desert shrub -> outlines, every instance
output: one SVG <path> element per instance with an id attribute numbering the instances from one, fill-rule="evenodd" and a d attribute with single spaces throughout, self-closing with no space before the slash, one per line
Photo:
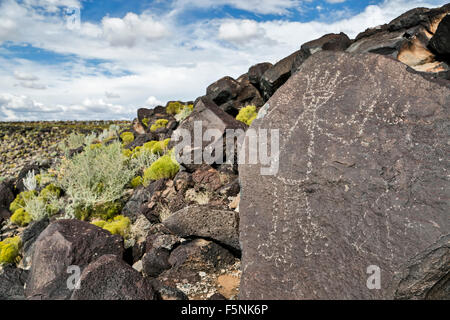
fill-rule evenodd
<path id="1" fill-rule="evenodd" d="M 60 172 L 58 178 L 59 184 L 69 197 L 70 203 L 66 211 L 69 217 L 74 215 L 76 210 L 86 210 L 90 212 L 99 205 L 108 203 L 112 203 L 121 198 L 125 187 L 135 175 L 136 169 L 129 165 L 129 161 L 122 153 L 121 143 L 114 142 L 109 145 L 103 145 L 99 148 L 93 149 L 85 148 L 83 152 L 63 161 L 60 168 Z"/>
<path id="2" fill-rule="evenodd" d="M 123 132 L 120 136 L 120 137 L 122 140 L 124 145 L 127 145 L 134 141 L 134 136 L 132 132 Z"/>
<path id="3" fill-rule="evenodd" d="M 66 141 L 66 145 L 68 149 L 76 149 L 80 147 L 84 144 L 85 136 L 82 134 L 76 133 L 72 133 L 67 137 Z"/>
<path id="4" fill-rule="evenodd" d="M 39 196 L 43 198 L 45 201 L 49 200 L 53 198 L 59 198 L 61 194 L 61 189 L 54 184 L 48 184 L 47 186 L 40 191 Z"/>
<path id="5" fill-rule="evenodd" d="M 25 200 L 25 204 L 24 208 L 26 212 L 28 212 L 30 216 L 33 221 L 38 221 L 46 217 L 52 216 L 58 213 L 63 206 L 63 202 L 59 200 L 57 195 L 52 193 L 48 193 L 45 198 L 41 196 L 36 196 L 29 199 Z"/>
<path id="6" fill-rule="evenodd" d="M 142 121 L 142 122 L 144 125 L 144 126 L 148 127 L 149 123 L 149 119 L 148 118 L 144 118 Z"/>
<path id="7" fill-rule="evenodd" d="M 138 186 L 142 185 L 142 183 L 143 181 L 141 176 L 138 176 L 134 178 L 131 181 L 131 185 L 133 189 L 138 187 Z"/>
<path id="8" fill-rule="evenodd" d="M 111 234 L 118 235 L 123 236 L 121 237 L 126 238 L 129 232 L 130 227 L 131 223 L 129 218 L 121 215 L 119 215 L 108 221 L 102 220 L 92 222 L 92 225 L 93 224 L 110 232 Z"/>
<path id="9" fill-rule="evenodd" d="M 19 236 L 15 236 L 17 237 L 8 238 L 0 242 L 0 264 L 2 264 L 13 263 L 18 262 L 19 255 L 19 251 L 21 246 L 21 240 Z"/>
<path id="10" fill-rule="evenodd" d="M 166 154 L 154 162 L 151 166 L 144 170 L 143 183 L 146 187 L 152 180 L 157 180 L 165 178 L 173 178 L 179 170 L 179 164 L 172 155 Z"/>
<path id="11" fill-rule="evenodd" d="M 177 121 L 180 122 L 184 121 L 192 112 L 193 110 L 193 105 L 191 104 L 187 106 L 186 106 L 178 113 L 174 116 Z"/>
<path id="12" fill-rule="evenodd" d="M 256 119 L 257 115 L 256 106 L 253 105 L 249 105 L 249 106 L 242 108 L 239 112 L 236 118 L 238 120 L 250 126 L 254 119 Z"/>
<path id="13" fill-rule="evenodd" d="M 183 109 L 184 105 L 177 101 L 175 102 L 170 102 L 166 107 L 166 113 L 172 115 L 178 114 Z"/>
<path id="14" fill-rule="evenodd" d="M 18 194 L 12 203 L 11 203 L 9 208 L 11 213 L 13 213 L 17 210 L 24 207 L 25 205 L 25 200 L 26 200 L 30 199 L 36 195 L 36 191 L 34 190 L 30 191 L 25 191 Z"/>
<path id="15" fill-rule="evenodd" d="M 154 124 L 150 127 L 150 131 L 154 132 L 155 131 L 160 128 L 165 128 L 168 123 L 168 120 L 166 119 L 157 119 Z"/>
<path id="16" fill-rule="evenodd" d="M 97 218 L 105 220 L 110 219 L 119 214 L 123 207 L 122 203 L 118 201 L 114 202 L 111 202 L 84 207 L 83 206 L 79 206 L 75 208 L 74 213 L 75 218 L 82 220 L 86 220 L 90 218 Z"/>
<path id="17" fill-rule="evenodd" d="M 143 147 L 138 147 L 133 150 L 131 157 L 131 165 L 136 171 L 140 171 L 148 167 L 154 162 L 158 159 L 158 154 L 153 153 L 152 151 L 147 149 Z"/>
<path id="18" fill-rule="evenodd" d="M 23 180 L 24 187 L 29 191 L 36 190 L 38 184 L 37 180 L 35 176 L 34 170 L 30 171 L 29 171 L 26 176 Z"/>
<path id="19" fill-rule="evenodd" d="M 169 138 L 162 141 L 152 141 L 148 142 L 143 145 L 143 148 L 147 150 L 154 154 L 163 154 L 171 140 L 170 138 Z"/>
<path id="20" fill-rule="evenodd" d="M 17 225 L 23 227 L 29 224 L 32 220 L 32 219 L 29 213 L 23 208 L 20 208 L 16 210 L 10 218 L 10 220 L 12 223 Z"/>

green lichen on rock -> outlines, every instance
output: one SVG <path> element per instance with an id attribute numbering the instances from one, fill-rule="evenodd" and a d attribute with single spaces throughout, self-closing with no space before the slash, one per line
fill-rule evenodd
<path id="1" fill-rule="evenodd" d="M 129 232 L 130 227 L 131 223 L 130 219 L 121 215 L 119 215 L 107 221 L 103 220 L 98 220 L 91 223 L 110 232 L 111 234 L 118 235 L 123 236 L 121 237 L 126 238 Z"/>
<path id="2" fill-rule="evenodd" d="M 18 262 L 21 244 L 21 240 L 19 236 L 15 236 L 17 237 L 8 238 L 0 242 L 0 264 L 14 263 Z"/>
<path id="3" fill-rule="evenodd" d="M 134 136 L 132 132 L 123 132 L 120 136 L 124 145 L 127 145 L 134 141 Z"/>
<path id="4" fill-rule="evenodd" d="M 27 226 L 32 220 L 32 218 L 30 214 L 23 208 L 20 208 L 16 210 L 10 218 L 10 220 L 12 223 L 22 227 Z"/>
<path id="5" fill-rule="evenodd" d="M 143 183 L 146 187 L 151 181 L 166 178 L 170 179 L 174 177 L 179 170 L 179 164 L 170 154 L 166 154 L 154 162 L 151 166 L 144 170 Z"/>
<path id="6" fill-rule="evenodd" d="M 158 129 L 163 128 L 165 128 L 168 123 L 168 120 L 166 119 L 157 119 L 154 124 L 150 127 L 150 131 L 154 132 Z"/>
<path id="7" fill-rule="evenodd" d="M 253 105 L 249 105 L 249 106 L 242 108 L 239 112 L 236 118 L 237 120 L 242 122 L 250 126 L 254 119 L 256 119 L 256 118 L 258 114 L 256 108 L 257 107 Z"/>

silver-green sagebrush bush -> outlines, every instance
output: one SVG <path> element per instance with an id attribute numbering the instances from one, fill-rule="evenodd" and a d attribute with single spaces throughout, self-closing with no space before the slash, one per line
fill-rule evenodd
<path id="1" fill-rule="evenodd" d="M 71 217 L 76 217 L 76 211 L 87 210 L 100 206 L 113 203 L 122 197 L 125 187 L 135 176 L 136 169 L 130 164 L 128 159 L 122 154 L 122 146 L 120 142 L 114 142 L 106 146 L 101 144 L 97 148 L 92 148 L 88 145 L 83 152 L 65 160 L 61 166 L 58 179 L 60 185 L 69 197 L 71 203 L 66 208 L 66 216 Z M 88 218 L 84 214 L 83 218 Z"/>

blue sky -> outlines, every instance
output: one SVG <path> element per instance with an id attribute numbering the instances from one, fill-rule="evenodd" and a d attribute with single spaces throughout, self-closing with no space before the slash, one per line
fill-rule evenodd
<path id="1" fill-rule="evenodd" d="M 435 7 L 447 3 L 439 0 L 317 0 L 132 0 L 0 0 L 0 121 L 21 120 L 116 119 L 132 119 L 139 107 L 152 107 L 170 100 L 192 100 L 205 93 L 207 85 L 226 75 L 237 77 L 248 70 L 251 65 L 266 61 L 275 62 L 298 49 L 302 43 L 332 32 L 346 32 L 351 38 L 367 28 L 388 22 L 409 9 L 420 6 Z M 79 19 L 70 23 L 68 8 L 74 8 L 80 11 Z"/>

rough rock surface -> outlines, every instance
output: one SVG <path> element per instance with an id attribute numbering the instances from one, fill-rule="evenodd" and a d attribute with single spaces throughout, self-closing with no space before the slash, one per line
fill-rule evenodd
<path id="1" fill-rule="evenodd" d="M 450 57 L 450 13 L 443 18 L 438 27 L 435 33 L 430 41 L 430 46 L 434 51 L 440 55 Z"/>
<path id="2" fill-rule="evenodd" d="M 24 286 L 25 282 L 28 272 L 21 269 L 16 268 L 12 265 L 7 265 L 0 268 L 0 300 L 25 300 L 24 291 Z"/>
<path id="3" fill-rule="evenodd" d="M 381 55 L 322 51 L 309 58 L 295 75 L 271 98 L 258 119 L 253 122 L 252 128 L 280 129 L 279 168 L 277 174 L 270 176 L 260 175 L 260 165 L 241 165 L 240 239 L 243 252 L 243 272 L 241 284 L 241 298 L 248 299 L 347 299 L 394 298 L 397 281 L 393 280 L 395 272 L 407 266 L 409 260 L 450 232 L 448 191 L 450 187 L 448 176 L 450 88 L 442 82 L 430 81 L 419 75 L 406 71 L 408 66 Z M 367 269 L 372 264 L 381 269 L 381 289 L 369 290 L 366 285 L 369 275 Z"/>
<path id="4" fill-rule="evenodd" d="M 344 32 L 339 34 L 329 34 L 325 35 L 320 38 L 306 43 L 301 46 L 301 50 L 296 56 L 293 62 L 291 73 L 294 74 L 303 62 L 314 53 L 324 50 L 337 51 L 344 51 L 350 46 L 352 42 L 349 38 Z"/>
<path id="5" fill-rule="evenodd" d="M 171 231 L 177 235 L 183 237 L 190 237 L 194 236 L 212 239 L 240 251 L 238 230 L 239 224 L 239 214 L 233 211 L 220 210 L 216 210 L 208 206 L 197 206 L 193 205 L 185 208 L 173 214 L 162 223 Z"/>
<path id="6" fill-rule="evenodd" d="M 248 73 L 249 80 L 252 85 L 262 92 L 260 86 L 260 81 L 262 76 L 267 70 L 273 66 L 272 63 L 268 62 L 263 62 L 265 63 L 260 63 L 253 66 L 249 68 Z"/>
<path id="7" fill-rule="evenodd" d="M 447 5 L 440 8 L 433 9 L 421 8 L 412 9 L 389 23 L 375 28 L 369 29 L 361 33 L 356 37 L 356 41 L 347 49 L 348 52 L 359 53 L 367 53 L 369 52 L 391 56 L 419 71 L 436 73 L 448 71 L 448 66 L 441 61 L 433 52 L 429 50 L 429 43 L 444 16 L 450 12 L 450 6 Z M 440 39 L 438 34 L 435 39 Z"/>
<path id="8" fill-rule="evenodd" d="M 82 271 L 89 263 L 106 254 L 114 254 L 118 256 L 123 256 L 123 246 L 121 236 L 112 235 L 107 231 L 97 227 L 89 223 L 77 220 L 58 220 L 49 225 L 40 235 L 34 244 L 34 250 L 32 258 L 32 265 L 27 282 L 27 287 L 25 293 L 27 298 L 36 299 L 68 299 L 72 293 L 67 286 L 67 280 L 70 275 L 67 271 L 68 267 L 74 265 L 79 266 Z"/>
<path id="9" fill-rule="evenodd" d="M 403 270 L 396 275 L 396 279 L 400 279 L 395 295 L 395 299 L 428 299 L 435 300 L 442 299 L 448 300 L 450 297 L 450 234 L 439 240 L 412 259 Z"/>
<path id="10" fill-rule="evenodd" d="M 278 62 L 266 71 L 261 78 L 260 83 L 260 87 L 263 93 L 263 98 L 267 100 L 273 95 L 273 93 L 287 81 L 291 75 L 291 71 L 293 63 L 296 57 L 300 52 L 300 50 L 284 58 Z"/>
<path id="11" fill-rule="evenodd" d="M 146 279 L 138 272 L 115 255 L 109 254 L 102 256 L 95 261 L 89 264 L 84 270 L 81 275 L 80 282 L 80 289 L 74 291 L 70 300 L 152 300 L 156 298 L 150 280 Z"/>

